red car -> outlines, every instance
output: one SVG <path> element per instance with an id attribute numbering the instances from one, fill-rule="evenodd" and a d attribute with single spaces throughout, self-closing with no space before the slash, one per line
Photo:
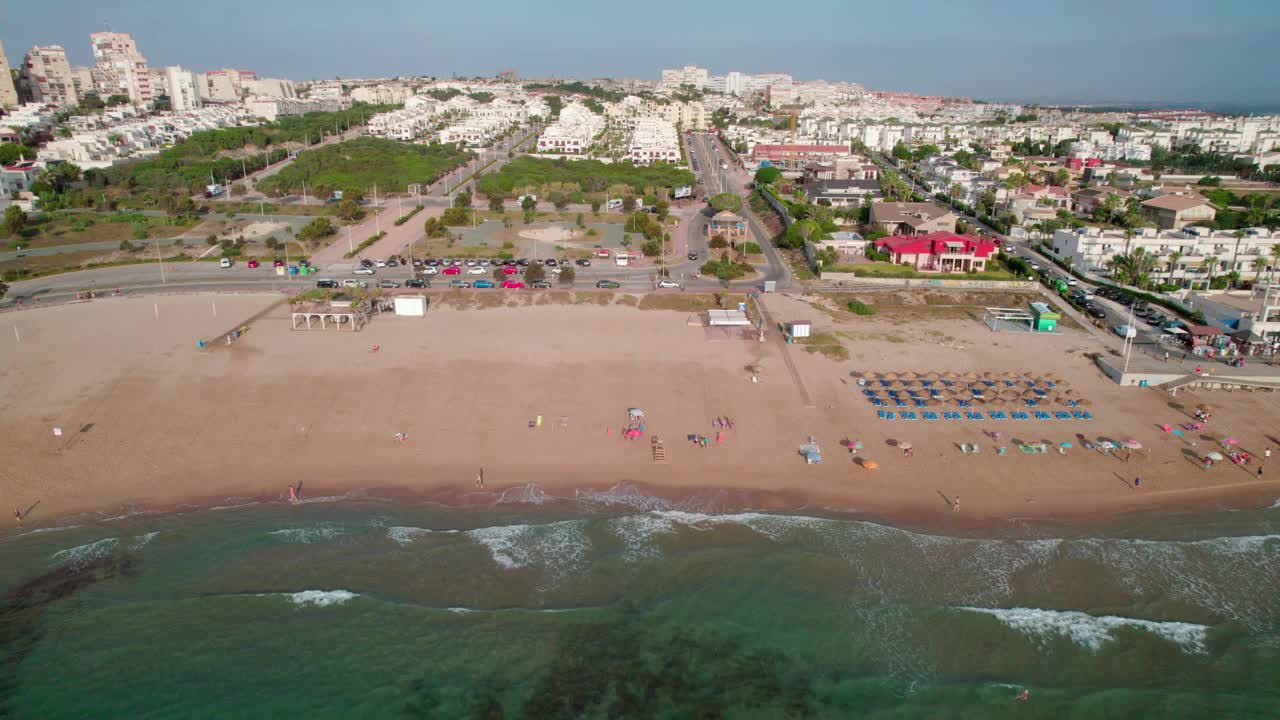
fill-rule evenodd
<path id="1" fill-rule="evenodd" d="M 606 249 L 598 249 L 596 252 L 596 256 L 600 258 L 609 258 L 609 251 Z"/>
<path id="2" fill-rule="evenodd" d="M 284 266 L 284 262 L 282 260 L 276 259 L 273 263 L 274 268 L 275 267 L 282 267 Z"/>
<path id="3" fill-rule="evenodd" d="M 504 275 L 513 275 L 518 273 L 519 271 L 517 267 L 507 266 L 503 268 Z"/>
<path id="4" fill-rule="evenodd" d="M 511 280 L 507 280 L 502 283 L 502 287 L 506 289 L 523 289 L 526 285 L 520 281 Z"/>
<path id="5" fill-rule="evenodd" d="M 449 275 L 461 275 L 461 268 L 457 266 L 450 266 L 445 268 L 442 272 L 442 274 Z"/>
<path id="6" fill-rule="evenodd" d="M 259 262 L 256 260 L 251 260 L 246 264 L 250 268 L 256 268 L 259 266 Z"/>

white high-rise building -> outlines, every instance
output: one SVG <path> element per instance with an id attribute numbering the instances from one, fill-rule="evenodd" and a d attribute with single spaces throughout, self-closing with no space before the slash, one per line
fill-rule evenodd
<path id="1" fill-rule="evenodd" d="M 25 95 L 35 103 L 60 107 L 68 107 L 76 105 L 79 100 L 73 81 L 65 50 L 59 45 L 33 47 L 26 56 L 19 75 L 19 81 Z"/>
<path id="2" fill-rule="evenodd" d="M 180 66 L 167 66 L 165 70 L 165 81 L 172 111 L 178 112 L 186 112 L 202 106 L 202 102 L 197 89 L 194 73 Z"/>
<path id="3" fill-rule="evenodd" d="M 679 69 L 664 69 L 661 74 L 661 81 L 663 85 L 676 87 L 684 85 L 690 85 L 699 90 L 703 89 L 707 82 L 710 72 L 705 68 L 694 66 L 686 66 Z"/>
<path id="4" fill-rule="evenodd" d="M 3 49 L 3 44 L 0 42 L 0 107 L 8 107 L 10 108 L 18 106 L 18 97 L 11 77 L 9 64 Z"/>
<path id="5" fill-rule="evenodd" d="M 158 94 L 153 84 L 153 78 L 144 56 L 140 53 L 134 40 L 128 33 L 100 32 L 90 34 L 97 77 L 98 93 L 104 100 L 111 95 L 126 95 L 135 105 L 150 105 Z"/>

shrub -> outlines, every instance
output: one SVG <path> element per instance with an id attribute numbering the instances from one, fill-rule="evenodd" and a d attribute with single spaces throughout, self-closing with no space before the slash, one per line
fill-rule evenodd
<path id="1" fill-rule="evenodd" d="M 139 226 L 140 227 L 135 227 L 132 233 L 133 238 L 137 240 L 144 240 L 148 239 L 148 233 L 145 227 Z"/>
<path id="2" fill-rule="evenodd" d="M 759 244 L 752 242 L 745 242 L 740 247 L 741 251 L 746 254 L 761 254 L 763 251 Z"/>
<path id="3" fill-rule="evenodd" d="M 849 301 L 847 305 L 848 309 L 856 315 L 866 316 L 875 314 L 873 310 L 865 304 L 857 299 L 854 299 Z"/>
<path id="4" fill-rule="evenodd" d="M 723 249 L 728 247 L 728 241 L 722 236 L 716 236 L 709 241 L 709 247 L 713 249 Z"/>
<path id="5" fill-rule="evenodd" d="M 642 253 L 647 257 L 654 257 L 660 255 L 662 251 L 662 246 L 660 242 L 656 240 L 646 240 L 641 247 Z"/>
<path id="6" fill-rule="evenodd" d="M 571 266 L 564 266 L 559 276 L 559 283 L 566 285 L 572 284 L 575 281 L 576 277 L 575 269 Z"/>

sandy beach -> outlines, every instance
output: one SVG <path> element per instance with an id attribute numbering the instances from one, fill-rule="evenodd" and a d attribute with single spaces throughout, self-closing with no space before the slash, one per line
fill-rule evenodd
<path id="1" fill-rule="evenodd" d="M 927 522 L 976 523 L 1027 518 L 1073 519 L 1144 510 L 1181 510 L 1269 504 L 1280 496 L 1280 469 L 1221 464 L 1206 472 L 1197 458 L 1229 434 L 1256 457 L 1276 444 L 1278 406 L 1271 393 L 1167 394 L 1154 389 L 1118 388 L 1097 371 L 1086 354 L 1104 351 L 1096 339 L 1077 328 L 1051 337 L 992 333 L 971 318 L 940 315 L 859 317 L 813 305 L 812 298 L 770 296 L 769 308 L 776 319 L 811 319 L 815 331 L 836 334 L 850 355 L 840 361 L 768 338 L 764 343 L 706 332 L 687 311 L 638 309 L 635 296 L 527 292 L 479 306 L 437 294 L 425 318 L 378 317 L 361 333 L 289 331 L 288 308 L 278 295 L 182 295 L 104 300 L 7 314 L 0 335 L 1 491 L 9 509 L 35 507 L 26 525 L 51 524 L 76 513 L 117 513 L 249 499 L 281 501 L 290 483 L 302 483 L 305 497 L 335 496 L 354 491 L 431 497 L 465 505 L 487 505 L 535 486 L 553 496 L 630 484 L 656 494 L 730 506 L 832 508 Z M 1053 371 L 1091 401 L 1092 421 L 883 422 L 862 395 L 852 374 L 863 371 Z M 998 456 L 986 430 L 1028 441 L 1076 441 L 1075 435 L 1135 438 L 1146 448 L 1128 460 L 1075 448 L 1064 454 Z M 629 442 L 618 435 L 630 406 L 646 410 L 648 432 L 664 440 L 667 462 L 654 463 L 648 437 Z M 1158 426 L 1183 421 L 1200 401 L 1217 406 L 1210 427 L 1179 439 Z M 216 337 L 267 309 L 236 344 L 198 348 L 197 339 Z M 806 466 L 797 449 L 811 435 L 822 446 L 825 462 Z M 843 440 L 860 440 L 874 472 L 852 462 Z M 807 408 L 781 354 L 788 351 L 813 405 Z M 735 426 L 716 443 L 715 417 L 732 417 Z M 691 433 L 713 438 L 706 449 L 685 441 Z M 958 443 L 980 443 L 979 456 L 961 454 Z M 912 442 L 915 456 L 906 458 L 895 443 Z M 486 487 L 474 487 L 481 466 Z"/>

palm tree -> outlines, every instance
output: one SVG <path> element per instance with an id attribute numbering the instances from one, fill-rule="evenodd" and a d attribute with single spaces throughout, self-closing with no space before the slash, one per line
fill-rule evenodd
<path id="1" fill-rule="evenodd" d="M 1241 242 L 1245 236 L 1245 231 L 1241 229 L 1234 232 L 1234 236 L 1236 241 L 1232 257 L 1232 265 L 1235 278 L 1229 286 L 1229 289 L 1235 289 L 1235 283 L 1239 278 L 1239 273 L 1234 271 L 1239 268 L 1239 249 Z"/>
<path id="2" fill-rule="evenodd" d="M 1169 253 L 1169 277 L 1168 282 L 1171 286 L 1174 283 L 1173 276 L 1176 269 L 1177 263 L 1182 257 L 1182 253 L 1176 250 Z"/>
<path id="3" fill-rule="evenodd" d="M 1220 258 L 1211 255 L 1204 258 L 1201 267 L 1208 269 L 1208 283 L 1205 289 L 1211 289 L 1217 263 Z"/>
<path id="4" fill-rule="evenodd" d="M 961 185 L 957 183 L 952 183 L 949 188 L 949 193 L 953 203 L 956 202 L 957 198 L 962 191 Z"/>
<path id="5" fill-rule="evenodd" d="M 1272 281 L 1274 282 L 1275 273 L 1277 269 L 1277 266 L 1280 266 L 1280 242 L 1271 246 L 1271 258 L 1272 262 L 1271 269 L 1271 273 Z"/>

